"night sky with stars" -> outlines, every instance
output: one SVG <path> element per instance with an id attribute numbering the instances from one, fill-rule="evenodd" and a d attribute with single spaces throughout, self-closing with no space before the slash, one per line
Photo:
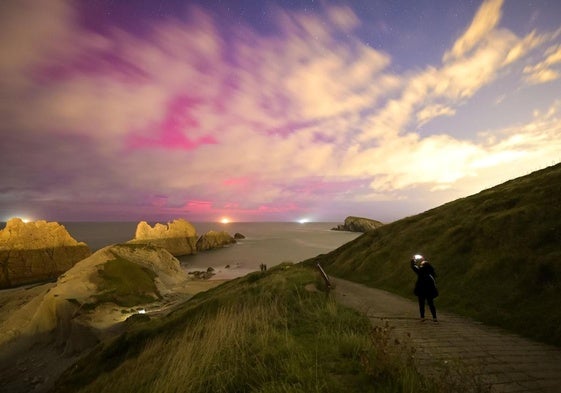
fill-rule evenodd
<path id="1" fill-rule="evenodd" d="M 193 221 L 328 221 L 339 222 L 351 214 L 388 222 L 411 215 L 559 162 L 561 149 L 561 2 L 556 0 L 394 0 L 345 1 L 161 0 L 5 0 L 0 3 L 0 222 L 15 217 L 64 221 L 168 221 L 180 217 Z"/>

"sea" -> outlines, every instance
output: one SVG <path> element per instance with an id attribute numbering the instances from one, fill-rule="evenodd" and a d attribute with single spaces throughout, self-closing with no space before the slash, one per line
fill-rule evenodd
<path id="1" fill-rule="evenodd" d="M 193 222 L 199 236 L 210 230 L 225 231 L 232 235 L 240 232 L 246 239 L 237 240 L 236 244 L 222 248 L 191 255 L 179 257 L 181 265 L 187 272 L 202 271 L 212 267 L 215 274 L 212 279 L 232 279 L 260 269 L 261 264 L 271 267 L 284 262 L 299 262 L 312 257 L 329 252 L 358 237 L 360 233 L 330 230 L 341 223 L 319 222 L 298 223 L 294 222 L 231 222 L 227 224 L 205 222 L 199 223 Z M 94 251 L 112 244 L 122 243 L 134 238 L 137 222 L 61 222 L 75 239 L 86 243 Z"/>

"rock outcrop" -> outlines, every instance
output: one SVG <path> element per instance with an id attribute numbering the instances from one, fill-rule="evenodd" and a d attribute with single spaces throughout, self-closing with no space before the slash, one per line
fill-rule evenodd
<path id="1" fill-rule="evenodd" d="M 171 222 L 166 225 L 157 223 L 152 227 L 145 221 L 138 223 L 134 240 L 127 242 L 133 244 L 143 244 L 161 247 L 169 251 L 173 256 L 179 256 L 193 254 L 197 253 L 197 235 L 194 225 L 183 219 L 178 219 Z"/>
<path id="2" fill-rule="evenodd" d="M 176 290 L 182 287 L 189 278 L 177 259 L 164 249 L 145 245 L 122 244 L 105 247 L 77 263 L 57 280 L 55 284 L 11 316 L 0 333 L 0 344 L 12 338 L 22 335 L 32 336 L 55 332 L 56 341 L 65 347 L 65 352 L 75 352 L 90 346 L 96 342 L 96 329 L 102 329 L 124 320 L 129 316 L 138 312 L 130 307 L 148 304 L 170 297 L 176 296 Z"/>
<path id="3" fill-rule="evenodd" d="M 385 225 L 381 222 L 376 220 L 366 218 L 350 216 L 345 219 L 345 220 L 343 225 L 339 225 L 332 230 L 346 231 L 355 232 L 367 232 L 375 229 Z"/>
<path id="4" fill-rule="evenodd" d="M 6 227 L 0 231 L 0 288 L 7 288 L 20 285 L 50 280 L 55 278 L 72 267 L 77 262 L 91 255 L 91 251 L 85 243 L 76 241 L 67 231 L 65 227 L 56 222 L 37 221 L 26 223 L 17 217 L 7 221 Z"/>
<path id="5" fill-rule="evenodd" d="M 242 234 L 238 232 L 237 231 L 234 235 L 234 239 L 239 240 L 240 240 L 247 238 Z"/>
<path id="6" fill-rule="evenodd" d="M 200 251 L 205 251 L 226 246 L 231 244 L 235 244 L 236 240 L 230 235 L 224 231 L 215 231 L 211 230 L 200 237 L 196 244 L 197 250 Z"/>

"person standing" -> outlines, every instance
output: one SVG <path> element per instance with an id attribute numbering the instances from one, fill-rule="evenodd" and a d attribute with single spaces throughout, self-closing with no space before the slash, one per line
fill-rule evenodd
<path id="1" fill-rule="evenodd" d="M 421 321 L 425 322 L 425 301 L 428 305 L 434 322 L 438 322 L 434 300 L 439 294 L 436 285 L 436 273 L 432 265 L 421 255 L 415 255 L 410 262 L 412 270 L 416 273 L 417 279 L 414 290 L 414 293 L 418 298 Z"/>

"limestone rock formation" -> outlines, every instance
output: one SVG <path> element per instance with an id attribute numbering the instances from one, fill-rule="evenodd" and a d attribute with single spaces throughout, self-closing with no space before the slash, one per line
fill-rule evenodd
<path id="1" fill-rule="evenodd" d="M 346 231 L 355 232 L 367 232 L 375 229 L 380 227 L 384 224 L 379 221 L 371 219 L 352 216 L 348 216 L 345 220 L 343 225 L 339 225 L 332 230 Z"/>
<path id="2" fill-rule="evenodd" d="M 137 226 L 135 237 L 135 239 L 143 239 L 166 238 L 189 237 L 197 236 L 195 227 L 187 221 L 183 219 L 177 219 L 165 225 L 157 223 L 152 227 L 144 221 L 140 222 Z"/>
<path id="3" fill-rule="evenodd" d="M 197 253 L 197 235 L 194 225 L 183 219 L 178 219 L 171 222 L 166 225 L 157 223 L 152 227 L 145 221 L 140 222 L 137 226 L 135 238 L 127 243 L 136 244 L 146 244 L 164 248 L 170 252 L 173 256 L 179 256 L 193 254 Z"/>
<path id="4" fill-rule="evenodd" d="M 166 297 L 173 298 L 188 279 L 188 275 L 180 266 L 180 262 L 167 251 L 161 248 L 144 245 L 121 244 L 105 247 L 77 263 L 57 280 L 56 284 L 39 295 L 31 302 L 13 314 L 0 331 L 0 344 L 12 338 L 23 335 L 31 336 L 55 332 L 56 340 L 69 352 L 80 351 L 96 342 L 96 329 L 103 329 L 125 319 L 136 311 L 130 307 L 152 303 L 161 299 L 164 304 Z"/>
<path id="5" fill-rule="evenodd" d="M 6 288 L 24 284 L 39 282 L 54 279 L 70 268 L 77 262 L 91 255 L 91 251 L 85 243 L 76 241 L 67 231 L 65 227 L 56 222 L 37 221 L 25 223 L 20 218 L 13 218 L 7 222 L 6 227 L 0 231 L 0 288 Z"/>
<path id="6" fill-rule="evenodd" d="M 211 230 L 206 233 L 200 237 L 196 244 L 197 250 L 200 251 L 205 251 L 226 246 L 232 244 L 236 243 L 235 239 L 225 231 L 215 231 Z"/>

